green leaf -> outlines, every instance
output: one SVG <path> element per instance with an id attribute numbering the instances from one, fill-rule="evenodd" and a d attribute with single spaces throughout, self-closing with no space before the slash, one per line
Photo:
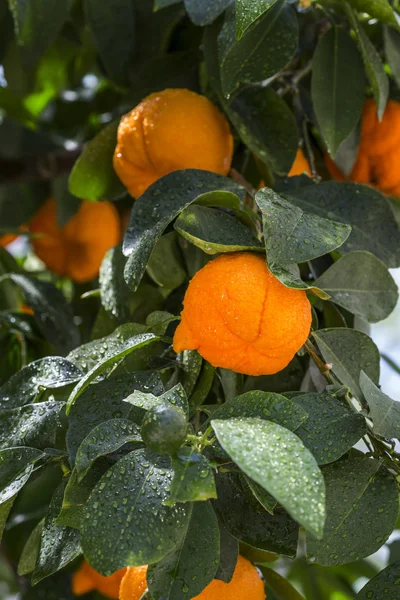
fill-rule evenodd
<path id="1" fill-rule="evenodd" d="M 182 383 L 188 397 L 191 396 L 195 388 L 200 375 L 203 363 L 202 357 L 198 353 L 197 351 L 190 350 L 188 351 L 184 351 L 178 356 L 179 363 L 183 371 L 182 378 Z"/>
<path id="2" fill-rule="evenodd" d="M 91 565 L 102 574 L 108 575 L 125 566 L 137 566 L 158 562 L 178 545 L 185 533 L 190 515 L 190 504 L 176 504 L 172 507 L 165 506 L 164 502 L 168 494 L 167 490 L 172 479 L 172 471 L 169 458 L 156 456 L 145 450 L 139 450 L 128 454 L 107 471 L 93 490 L 86 505 L 81 530 L 83 551 Z"/>
<path id="3" fill-rule="evenodd" d="M 273 422 L 257 419 L 241 419 L 220 420 L 213 418 L 211 423 L 221 446 L 241 469 L 253 480 L 260 485 L 282 505 L 296 521 L 318 538 L 322 537 L 325 518 L 325 489 L 323 477 L 314 458 L 298 437 L 288 430 Z"/>
<path id="4" fill-rule="evenodd" d="M 181 253 L 179 249 L 177 236 L 175 232 L 170 232 L 161 237 L 153 250 L 147 265 L 147 272 L 156 284 L 168 290 L 173 290 L 181 286 L 187 276 L 183 263 Z"/>
<path id="5" fill-rule="evenodd" d="M 33 310 L 35 320 L 39 329 L 48 341 L 53 345 L 57 352 L 63 354 L 74 348 L 79 344 L 80 336 L 77 326 L 74 324 L 72 311 L 63 294 L 53 284 L 38 280 L 31 276 L 16 274 L 10 274 L 9 276 L 25 295 L 27 303 Z"/>
<path id="6" fill-rule="evenodd" d="M 191 516 L 187 523 L 186 530 L 177 548 L 155 565 L 150 565 L 148 571 L 147 578 L 150 595 L 155 598 L 163 598 L 163 600 L 188 600 L 200 594 L 213 579 L 218 567 L 220 551 L 220 533 L 217 519 L 210 502 L 195 503 L 191 509 Z"/>
<path id="7" fill-rule="evenodd" d="M 400 438 L 400 403 L 392 399 L 381 391 L 371 380 L 364 371 L 361 371 L 360 378 L 360 386 L 369 407 L 370 415 L 373 422 L 373 429 L 374 433 L 380 436 L 388 438 Z"/>
<path id="8" fill-rule="evenodd" d="M 37 62 L 44 53 L 56 40 L 64 24 L 68 20 L 69 12 L 70 0 L 60 0 L 55 3 L 49 2 L 46 0 L 30 0 L 28 4 L 25 0 L 8 0 L 10 9 L 13 16 L 15 33 L 19 45 L 22 47 L 24 60 L 31 64 Z"/>
<path id="9" fill-rule="evenodd" d="M 124 255 L 129 256 L 125 271 L 125 278 L 131 289 L 136 290 L 144 273 L 154 247 L 168 225 L 186 208 L 195 201 L 200 201 L 209 205 L 218 206 L 221 200 L 227 199 L 240 205 L 240 200 L 244 199 L 245 191 L 231 180 L 216 174 L 204 171 L 191 169 L 173 172 L 161 178 L 149 187 L 139 199 L 135 202 L 132 210 L 130 223 L 124 238 L 123 248 Z"/>
<path id="10" fill-rule="evenodd" d="M 212 387 L 214 379 L 215 373 L 215 368 L 211 364 L 206 361 L 203 361 L 203 365 L 198 379 L 194 390 L 190 397 L 190 408 L 192 413 L 196 411 L 205 402 Z"/>
<path id="11" fill-rule="evenodd" d="M 7 521 L 9 514 L 14 503 L 15 497 L 15 495 L 8 500 L 4 502 L 0 505 L 0 541 L 1 541 Z"/>
<path id="12" fill-rule="evenodd" d="M 171 506 L 176 502 L 194 502 L 203 501 L 217 497 L 214 476 L 207 458 L 194 449 L 187 447 L 182 447 L 172 459 L 172 466 L 174 473 L 169 492 L 170 496 L 165 502 L 166 506 Z"/>
<path id="13" fill-rule="evenodd" d="M 239 546 L 238 542 L 227 530 L 221 523 L 219 523 L 220 535 L 220 559 L 218 569 L 214 577 L 214 578 L 222 581 L 225 583 L 229 583 L 232 579 L 236 567 L 239 554 Z"/>
<path id="14" fill-rule="evenodd" d="M 266 510 L 272 515 L 274 514 L 274 510 L 277 504 L 277 501 L 261 486 L 253 481 L 249 478 L 243 475 L 243 479 L 246 483 L 250 489 L 254 496 L 263 507 Z"/>
<path id="15" fill-rule="evenodd" d="M 308 213 L 290 203 L 269 188 L 262 188 L 256 195 L 256 202 L 262 213 L 265 242 L 267 254 L 267 263 L 273 269 L 275 265 L 282 266 L 305 262 L 326 254 L 340 247 L 348 237 L 351 231 L 350 226 Z"/>
<path id="16" fill-rule="evenodd" d="M 119 245 L 108 250 L 104 257 L 100 268 L 99 277 L 101 303 L 106 312 L 113 317 L 120 323 L 128 322 L 130 316 L 130 301 L 132 294 L 125 282 L 123 276 L 126 260 L 122 253 L 121 245 Z"/>
<path id="17" fill-rule="evenodd" d="M 113 0 L 112 4 L 107 2 L 103 3 L 96 0 L 85 0 L 84 4 L 86 20 L 93 34 L 97 49 L 109 77 L 122 85 L 129 84 L 129 73 L 132 65 L 135 48 L 135 14 L 134 5 L 131 0 Z"/>
<path id="18" fill-rule="evenodd" d="M 60 513 L 55 522 L 59 525 L 80 529 L 83 512 L 87 501 L 93 489 L 101 477 L 110 465 L 100 461 L 91 468 L 83 480 L 79 481 L 76 469 L 73 469 L 66 486 Z"/>
<path id="19" fill-rule="evenodd" d="M 65 478 L 57 488 L 52 498 L 44 523 L 41 537 L 40 550 L 35 569 L 32 578 L 32 586 L 44 579 L 52 575 L 74 560 L 81 553 L 80 542 L 80 536 L 78 531 L 69 527 L 61 526 L 56 523 L 56 519 L 59 514 L 66 484 Z"/>
<path id="20" fill-rule="evenodd" d="M 141 335 L 137 335 L 120 343 L 119 347 L 115 348 L 112 356 L 107 356 L 86 373 L 72 391 L 67 401 L 66 413 L 68 415 L 74 402 L 90 384 L 95 379 L 105 371 L 123 359 L 131 353 L 142 348 L 147 345 L 156 341 L 160 338 L 152 334 L 143 334 Z"/>
<path id="21" fill-rule="evenodd" d="M 334 158 L 340 145 L 351 133 L 360 119 L 364 100 L 365 80 L 363 65 L 359 52 L 355 43 L 346 31 L 338 27 L 332 27 L 319 40 L 312 62 L 312 95 L 313 105 L 318 123 L 328 147 L 329 152 Z"/>
<path id="22" fill-rule="evenodd" d="M 147 372 L 143 373 L 137 372 L 113 377 L 90 386 L 86 389 L 73 406 L 69 416 L 69 427 L 66 438 L 70 461 L 74 464 L 78 448 L 90 431 L 103 422 L 116 418 L 128 418 L 132 407 L 123 400 L 136 389 L 145 392 L 150 392 L 157 395 L 161 395 L 164 389 L 158 373 Z"/>
<path id="23" fill-rule="evenodd" d="M 263 245 L 253 234 L 249 229 L 234 217 L 222 211 L 216 209 L 194 205 L 185 209 L 179 216 L 174 225 L 177 232 L 190 242 L 201 249 L 207 254 L 213 255 L 219 253 L 242 251 L 263 251 Z"/>
<path id="24" fill-rule="evenodd" d="M 385 597 L 394 599 L 398 598 L 400 581 L 400 561 L 397 561 L 384 569 L 364 586 L 356 596 L 356 600 L 379 600 Z"/>
<path id="25" fill-rule="evenodd" d="M 27 482 L 33 470 L 35 463 L 43 457 L 43 453 L 39 450 L 33 448 L 23 447 L 17 447 L 4 449 L 0 451 L 0 505 L 14 497 L 22 488 Z"/>
<path id="26" fill-rule="evenodd" d="M 381 121 L 385 110 L 389 94 L 389 81 L 387 76 L 380 56 L 359 21 L 356 15 L 346 1 L 345 8 L 350 22 L 356 33 L 361 53 L 364 63 L 369 82 L 371 86 L 378 109 L 378 117 Z"/>
<path id="27" fill-rule="evenodd" d="M 69 183 L 69 191 L 74 195 L 80 198 L 92 201 L 102 200 L 106 199 L 109 200 L 119 196 L 125 192 L 125 188 L 119 180 L 113 168 L 113 156 L 117 140 L 117 131 L 119 124 L 119 119 L 110 123 L 86 145 L 82 153 L 75 163 L 70 176 Z"/>
<path id="28" fill-rule="evenodd" d="M 211 23 L 228 7 L 232 0 L 184 0 L 186 10 L 190 18 L 195 25 L 204 26 Z"/>
<path id="29" fill-rule="evenodd" d="M 323 472 L 326 486 L 326 496 L 327 516 L 323 538 L 318 541 L 310 535 L 307 536 L 307 544 L 308 560 L 321 565 L 338 565 L 356 561 L 372 554 L 380 548 L 389 537 L 395 526 L 399 509 L 398 491 L 395 479 L 379 461 L 367 457 L 360 452 L 352 450 L 348 456 L 324 468 Z M 368 523 L 367 527 L 360 527 L 360 523 Z"/>
<path id="30" fill-rule="evenodd" d="M 296 434 L 310 451 L 320 465 L 333 462 L 338 459 L 357 443 L 366 432 L 366 425 L 364 417 L 350 408 L 333 396 L 325 393 L 306 393 L 292 398 L 292 400 L 308 412 L 308 420 L 296 430 Z"/>
<path id="31" fill-rule="evenodd" d="M 364 250 L 373 253 L 390 268 L 400 267 L 400 231 L 395 219 L 392 208 L 384 196 L 370 187 L 352 183 L 338 182 L 326 182 L 316 185 L 312 184 L 292 190 L 288 194 L 284 193 L 286 198 L 304 210 L 336 221 L 348 223 L 353 227 L 350 235 L 341 248 L 341 253 L 347 253 L 359 250 Z"/>
<path id="32" fill-rule="evenodd" d="M 335 328 L 331 329 L 323 329 L 313 333 L 319 349 L 326 363 L 332 364 L 332 372 L 342 384 L 348 387 L 353 395 L 360 399 L 364 398 L 358 383 L 362 369 L 376 384 L 379 380 L 380 366 L 380 355 L 378 349 L 370 337 L 359 331 L 351 329 L 341 328 Z"/>
<path id="33" fill-rule="evenodd" d="M 247 30 L 254 22 L 274 5 L 278 0 L 236 0 L 236 33 L 238 40 L 245 34 Z"/>
<path id="34" fill-rule="evenodd" d="M 296 156 L 299 136 L 295 117 L 285 101 L 271 87 L 257 86 L 250 86 L 234 97 L 231 103 L 226 104 L 225 108 L 240 137 L 246 146 L 275 172 L 281 175 L 287 174 L 290 170 Z"/>
<path id="35" fill-rule="evenodd" d="M 290 582 L 274 570 L 263 565 L 259 567 L 265 580 L 267 592 L 272 592 L 274 600 L 305 600 L 305 598 L 294 588 Z"/>
<path id="36" fill-rule="evenodd" d="M 0 407 L 4 409 L 16 408 L 30 403 L 39 392 L 44 388 L 60 388 L 76 382 L 80 380 L 83 374 L 76 366 L 63 357 L 51 356 L 34 361 L 19 371 L 8 380 L 4 385 L 0 387 Z"/>
<path id="37" fill-rule="evenodd" d="M 174 4 L 180 3 L 182 1 L 180 0 L 154 0 L 154 11 L 156 11 Z"/>
<path id="38" fill-rule="evenodd" d="M 139 427 L 134 423 L 126 419 L 112 419 L 98 425 L 88 434 L 79 447 L 76 457 L 75 466 L 80 481 L 84 478 L 96 459 L 116 451 L 124 445 L 130 442 L 140 443 L 141 439 Z"/>
<path id="39" fill-rule="evenodd" d="M 298 526 L 283 509 L 278 508 L 273 515 L 269 514 L 254 497 L 247 485 L 244 487 L 238 475 L 234 473 L 221 473 L 216 477 L 218 496 L 215 507 L 219 516 L 229 533 L 239 540 L 258 549 L 276 553 L 291 557 L 296 555 L 298 539 Z"/>
<path id="40" fill-rule="evenodd" d="M 19 408 L 11 409 L 2 409 L 0 415 L 0 448 L 23 446 L 23 445 L 40 449 L 54 447 L 58 428 L 61 426 L 60 415 L 64 408 L 65 404 L 55 401 L 47 401 L 36 404 L 29 404 Z"/>
<path id="41" fill-rule="evenodd" d="M 290 400 L 279 394 L 256 390 L 245 393 L 226 402 L 213 413 L 213 418 L 220 420 L 236 418 L 257 418 L 269 420 L 291 431 L 295 431 L 307 420 L 308 416 L 306 411 Z"/>
<path id="42" fill-rule="evenodd" d="M 219 53 L 221 69 L 221 81 L 224 94 L 228 97 L 242 84 L 258 82 L 265 80 L 283 69 L 293 56 L 297 48 L 298 42 L 298 25 L 296 15 L 292 7 L 283 0 L 278 0 L 275 4 L 252 28 L 242 39 L 236 40 L 236 20 L 233 6 L 225 12 L 225 20 L 219 36 Z"/>
<path id="43" fill-rule="evenodd" d="M 398 27 L 398 23 L 394 12 L 392 8 L 387 0 L 347 0 L 350 5 L 359 12 L 366 13 L 376 18 L 384 23 L 386 23 L 395 27 Z"/>
<path id="44" fill-rule="evenodd" d="M 44 523 L 44 519 L 42 519 L 33 529 L 26 542 L 21 554 L 18 565 L 18 575 L 23 576 L 32 572 L 35 568 L 40 550 L 40 545 Z"/>
<path id="45" fill-rule="evenodd" d="M 356 251 L 342 257 L 330 267 L 315 281 L 315 285 L 329 294 L 331 301 L 366 320 L 373 323 L 383 320 L 391 314 L 397 303 L 398 297 L 398 290 L 395 282 L 383 262 L 370 253 L 362 251 Z"/>
<path id="46" fill-rule="evenodd" d="M 400 33 L 392 28 L 387 26 L 383 27 L 384 39 L 384 45 L 386 57 L 394 79 L 398 87 L 400 87 Z"/>

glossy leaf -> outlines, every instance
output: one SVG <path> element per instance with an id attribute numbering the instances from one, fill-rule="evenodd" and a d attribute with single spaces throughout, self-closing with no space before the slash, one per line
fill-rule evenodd
<path id="1" fill-rule="evenodd" d="M 204 26 L 211 23 L 228 7 L 232 0 L 184 0 L 186 10 L 190 18 L 196 26 Z"/>
<path id="2" fill-rule="evenodd" d="M 51 400 L 35 404 L 29 404 L 19 408 L 11 409 L 2 409 L 0 421 L 0 448 L 23 446 L 33 447 L 39 449 L 44 449 L 47 447 L 54 447 L 57 430 L 61 425 L 60 414 L 63 411 L 65 404 Z"/>
<path id="3" fill-rule="evenodd" d="M 28 538 L 22 551 L 18 565 L 18 575 L 21 576 L 31 573 L 35 568 L 40 550 L 40 545 L 44 523 L 44 519 L 42 519 L 34 528 Z"/>
<path id="4" fill-rule="evenodd" d="M 132 293 L 124 281 L 123 276 L 126 260 L 122 253 L 121 246 L 117 246 L 110 249 L 105 255 L 101 265 L 99 274 L 100 294 L 102 306 L 110 315 L 116 319 L 118 323 L 123 323 L 128 321 L 130 316 L 130 301 Z"/>
<path id="5" fill-rule="evenodd" d="M 255 155 L 268 165 L 275 172 L 281 175 L 285 175 L 289 172 L 294 161 L 298 147 L 298 135 L 297 124 L 293 113 L 289 108 L 286 102 L 270 87 L 252 85 L 246 88 L 238 94 L 232 100 L 225 108 L 241 139 Z"/>
<path id="6" fill-rule="evenodd" d="M 308 412 L 308 420 L 296 430 L 296 434 L 310 451 L 320 465 L 333 462 L 342 456 L 359 441 L 367 431 L 364 417 L 347 406 L 344 402 L 326 393 L 306 393 L 301 395 L 293 397 L 292 400 Z"/>
<path id="7" fill-rule="evenodd" d="M 383 29 L 384 35 L 384 44 L 386 57 L 392 73 L 394 79 L 398 87 L 400 87 L 400 33 L 394 29 L 390 27 L 385 26 Z"/>
<path id="8" fill-rule="evenodd" d="M 224 212 L 211 208 L 193 205 L 185 209 L 179 216 L 174 225 L 177 232 L 191 243 L 198 247 L 206 253 L 213 255 L 219 253 L 256 250 L 263 251 L 263 246 L 256 237 L 252 234 L 248 228 L 235 218 Z"/>
<path id="9" fill-rule="evenodd" d="M 371 380 L 364 371 L 361 371 L 360 378 L 360 386 L 369 407 L 370 417 L 373 422 L 373 429 L 374 433 L 380 436 L 388 438 L 400 438 L 400 403 L 392 399 L 381 391 Z"/>
<path id="10" fill-rule="evenodd" d="M 274 600 L 305 600 L 305 598 L 294 588 L 290 582 L 277 572 L 263 565 L 259 567 L 263 575 L 266 586 L 267 592 L 272 592 Z"/>
<path id="11" fill-rule="evenodd" d="M 162 598 L 166 600 L 188 600 L 196 596 L 203 591 L 208 584 L 212 581 L 218 567 L 220 551 L 220 533 L 217 519 L 210 502 L 196 503 L 192 506 L 190 518 L 187 522 L 186 530 L 177 548 L 155 565 L 150 565 L 147 574 L 147 579 L 150 593 L 153 598 Z"/>
<path id="12" fill-rule="evenodd" d="M 323 472 L 326 485 L 326 494 L 327 516 L 323 538 L 318 541 L 310 535 L 307 536 L 307 552 L 309 560 L 321 565 L 338 565 L 356 561 L 376 552 L 388 538 L 395 526 L 398 514 L 399 504 L 397 485 L 393 477 L 380 461 L 369 458 L 354 449 L 347 457 L 324 468 Z M 368 527 L 360 527 L 360 523 L 368 523 Z"/>
<path id="13" fill-rule="evenodd" d="M 350 22 L 356 33 L 369 82 L 372 88 L 376 104 L 378 108 L 378 117 L 380 121 L 383 116 L 389 95 L 389 81 L 379 54 L 363 28 L 354 12 L 346 2 L 346 11 L 349 18 Z"/>
<path id="14" fill-rule="evenodd" d="M 363 397 L 359 384 L 360 374 L 362 370 L 376 383 L 379 381 L 380 365 L 380 357 L 378 349 L 370 337 L 360 331 L 344 328 L 321 329 L 313 334 L 319 349 L 326 363 L 331 364 L 333 373 L 341 383 L 349 388 L 352 394 L 360 399 Z"/>
<path id="15" fill-rule="evenodd" d="M 41 537 L 40 549 L 35 569 L 32 578 L 32 585 L 35 585 L 43 579 L 52 575 L 74 560 L 81 553 L 79 532 L 74 529 L 56 524 L 56 519 L 60 511 L 61 505 L 66 484 L 66 480 L 63 480 L 56 490 L 52 498 L 49 509 L 44 521 Z"/>
<path id="16" fill-rule="evenodd" d="M 79 481 L 76 469 L 73 469 L 67 482 L 60 512 L 56 519 L 58 525 L 80 529 L 84 509 L 87 501 L 93 489 L 103 474 L 111 464 L 101 460 L 94 465 L 83 479 Z"/>
<path id="17" fill-rule="evenodd" d="M 219 523 L 220 535 L 220 550 L 219 565 L 214 578 L 222 581 L 225 583 L 229 583 L 233 576 L 237 563 L 239 552 L 239 545 L 237 539 L 234 538 L 221 523 Z"/>
<path id="18" fill-rule="evenodd" d="M 158 285 L 168 290 L 173 290 L 181 286 L 187 277 L 185 269 L 183 265 L 181 254 L 178 243 L 178 236 L 173 231 L 161 236 L 153 250 L 147 265 L 147 272 L 153 280 Z"/>
<path id="19" fill-rule="evenodd" d="M 221 69 L 221 78 L 222 86 L 225 96 L 229 97 L 241 84 L 253 83 L 265 80 L 283 69 L 293 56 L 297 48 L 298 38 L 298 26 L 295 12 L 284 0 L 279 0 L 254 26 L 242 39 L 236 40 L 236 20 L 233 6 L 225 12 L 225 20 L 219 36 L 219 53 Z"/>
<path id="20" fill-rule="evenodd" d="M 219 443 L 244 473 L 270 493 L 290 514 L 300 524 L 320 538 L 322 534 L 325 520 L 325 491 L 323 478 L 314 458 L 298 437 L 288 430 L 275 423 L 259 419 L 238 419 L 220 420 L 213 418 L 211 422 Z"/>
<path id="21" fill-rule="evenodd" d="M 80 338 L 79 330 L 73 321 L 73 315 L 71 309 L 62 293 L 53 284 L 38 280 L 30 276 L 17 274 L 11 274 L 10 277 L 19 287 L 26 297 L 26 303 L 33 309 L 35 320 L 39 329 L 54 347 L 56 351 L 62 354 L 66 353 L 79 344 Z"/>
<path id="22" fill-rule="evenodd" d="M 163 502 L 167 497 L 167 490 L 172 479 L 172 471 L 168 458 L 155 456 L 145 450 L 138 450 L 127 455 L 106 472 L 92 492 L 86 505 L 81 530 L 83 551 L 91 565 L 102 574 L 108 575 L 125 566 L 137 566 L 158 562 L 178 545 L 185 533 L 191 512 L 189 504 L 176 504 L 172 507 L 166 507 Z"/>
<path id="23" fill-rule="evenodd" d="M 255 482 L 250 478 L 243 475 L 244 480 L 250 489 L 253 495 L 268 512 L 273 515 L 277 502 L 262 486 Z"/>
<path id="24" fill-rule="evenodd" d="M 331 301 L 366 320 L 373 323 L 383 320 L 391 314 L 397 303 L 398 297 L 398 290 L 395 282 L 383 262 L 370 253 L 362 251 L 356 251 L 342 257 L 330 267 L 316 280 L 315 285 L 330 295 Z"/>
<path id="25" fill-rule="evenodd" d="M 166 175 L 150 186 L 135 203 L 132 210 L 130 223 L 124 238 L 123 247 L 124 254 L 129 257 L 125 272 L 125 278 L 129 286 L 135 290 L 139 284 L 154 247 L 168 225 L 186 208 L 195 201 L 207 202 L 208 205 L 218 205 L 220 197 L 229 198 L 240 204 L 239 198 L 243 198 L 243 189 L 231 180 L 216 174 L 199 170 L 181 170 Z"/>
<path id="26" fill-rule="evenodd" d="M 362 61 L 355 43 L 347 32 L 338 27 L 332 27 L 320 39 L 312 61 L 312 93 L 313 105 L 318 123 L 328 147 L 329 152 L 334 158 L 341 143 L 350 135 L 360 118 L 364 100 L 365 80 Z"/>
<path id="27" fill-rule="evenodd" d="M 50 356 L 34 361 L 11 377 L 4 385 L 0 387 L 0 407 L 10 409 L 29 404 L 43 388 L 60 388 L 79 381 L 83 374 L 73 363 L 62 357 L 54 357 Z"/>
<path id="28" fill-rule="evenodd" d="M 173 479 L 169 490 L 170 494 L 165 504 L 170 506 L 177 502 L 193 502 L 204 501 L 217 496 L 213 471 L 207 458 L 194 449 L 187 447 L 182 447 L 172 459 L 172 466 L 174 473 Z"/>
<path id="29" fill-rule="evenodd" d="M 0 505 L 0 541 L 1 541 L 7 521 L 8 518 L 11 510 L 13 506 L 16 496 L 13 496 L 7 500 Z"/>
<path id="30" fill-rule="evenodd" d="M 39 450 L 27 447 L 17 447 L 4 449 L 0 451 L 0 505 L 14 497 L 27 482 L 33 470 L 35 463 L 43 457 L 43 453 Z"/>
<path id="31" fill-rule="evenodd" d="M 83 479 L 96 459 L 116 451 L 124 445 L 130 442 L 140 443 L 141 439 L 139 427 L 134 423 L 126 419 L 111 419 L 98 425 L 88 434 L 79 447 L 76 457 L 75 468 L 78 474 L 79 481 Z"/>
<path id="32" fill-rule="evenodd" d="M 247 30 L 254 22 L 274 5 L 278 0 L 236 0 L 236 15 L 237 37 L 239 39 L 245 34 Z"/>
<path id="33" fill-rule="evenodd" d="M 69 189 L 72 194 L 80 198 L 92 201 L 111 199 L 119 196 L 125 192 L 125 188 L 119 180 L 113 168 L 112 159 L 116 144 L 117 131 L 119 123 L 119 119 L 113 121 L 109 124 L 86 145 L 82 153 L 75 163 L 69 179 Z"/>
<path id="34" fill-rule="evenodd" d="M 400 581 L 400 561 L 397 561 L 384 569 L 364 586 L 356 596 L 355 600 L 379 600 L 385 597 L 385 595 L 390 598 L 390 596 L 394 599 L 398 597 Z"/>

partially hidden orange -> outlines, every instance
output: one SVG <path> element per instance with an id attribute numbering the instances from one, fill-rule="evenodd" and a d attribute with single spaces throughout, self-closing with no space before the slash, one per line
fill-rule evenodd
<path id="1" fill-rule="evenodd" d="M 126 573 L 121 582 L 119 594 L 119 600 L 140 600 L 147 588 L 146 573 L 147 575 L 147 566 L 141 566 L 137 567 L 129 567 L 126 572 Z"/>
<path id="2" fill-rule="evenodd" d="M 304 154 L 303 149 L 299 148 L 296 155 L 295 159 L 292 165 L 291 169 L 288 174 L 289 177 L 305 174 L 311 177 L 311 172 L 309 163 L 307 159 Z"/>
<path id="3" fill-rule="evenodd" d="M 84 560 L 78 570 L 73 574 L 72 581 L 72 590 L 75 596 L 85 595 L 91 591 L 97 591 L 109 598 L 116 600 L 119 598 L 119 591 L 121 582 L 126 572 L 126 568 L 120 570 L 108 577 L 103 576 L 96 571 Z"/>
<path id="4" fill-rule="evenodd" d="M 176 330 L 173 343 L 176 352 L 196 349 L 200 355 L 216 367 L 221 367 L 249 375 L 264 375 L 273 374 L 285 368 L 307 339 L 311 325 L 311 306 L 305 292 L 287 288 L 269 272 L 264 257 L 253 253 L 244 252 L 219 256 L 197 272 L 190 282 L 185 295 L 181 321 Z"/>
<path id="5" fill-rule="evenodd" d="M 400 103 L 392 100 L 388 101 L 382 120 L 378 119 L 376 102 L 371 98 L 366 100 L 363 109 L 359 147 L 356 161 L 349 175 L 347 177 L 327 154 L 325 160 L 328 169 L 333 178 L 340 181 L 349 181 L 373 186 L 385 194 L 394 197 L 400 197 L 400 173 L 399 166 L 400 156 Z"/>
<path id="6" fill-rule="evenodd" d="M 204 96 L 186 89 L 167 89 L 150 95 L 121 119 L 113 162 L 115 171 L 130 193 L 135 198 L 139 197 L 150 185 L 163 176 L 174 171 L 188 168 L 205 170 L 225 175 L 229 172 L 233 150 L 233 140 L 228 123 L 217 107 Z"/>
<path id="7" fill-rule="evenodd" d="M 29 223 L 29 230 L 34 235 L 31 241 L 34 252 L 46 265 L 53 272 L 61 276 L 66 276 L 77 282 L 85 282 L 89 281 L 97 276 L 103 258 L 108 249 L 118 244 L 120 240 L 120 221 L 118 213 L 114 205 L 110 202 L 95 202 L 83 201 L 78 211 L 64 226 L 60 227 L 57 222 L 55 198 L 49 198 L 41 206 Z"/>

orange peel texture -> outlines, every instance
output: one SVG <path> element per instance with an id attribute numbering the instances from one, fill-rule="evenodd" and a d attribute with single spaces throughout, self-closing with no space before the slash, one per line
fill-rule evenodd
<path id="1" fill-rule="evenodd" d="M 400 171 L 399 167 L 400 155 L 400 103 L 389 99 L 381 123 L 378 119 L 376 103 L 373 99 L 367 99 L 364 104 L 361 127 L 360 142 L 356 161 L 350 174 L 347 178 L 327 154 L 325 158 L 325 162 L 330 173 L 333 178 L 340 181 L 350 181 L 373 186 L 385 194 L 394 197 L 400 197 Z"/>
<path id="2" fill-rule="evenodd" d="M 291 177 L 304 174 L 304 173 L 311 177 L 311 172 L 309 163 L 304 154 L 303 150 L 300 147 L 297 152 L 296 157 L 293 163 L 290 171 L 288 174 L 289 177 Z"/>
<path id="3" fill-rule="evenodd" d="M 113 162 L 115 171 L 130 193 L 135 198 L 139 197 L 150 185 L 163 176 L 174 171 L 187 168 L 207 170 L 226 176 L 230 168 L 233 151 L 233 140 L 228 123 L 220 111 L 205 97 L 186 89 L 166 89 L 150 95 L 121 119 Z"/>
<path id="4" fill-rule="evenodd" d="M 185 295 L 181 321 L 174 335 L 174 351 L 195 350 L 215 367 L 221 367 L 249 375 L 266 375 L 278 372 L 285 368 L 307 339 L 311 325 L 311 307 L 305 292 L 287 288 L 269 272 L 263 257 L 252 253 L 223 254 L 210 262 L 198 272 L 190 282 Z"/>
<path id="5" fill-rule="evenodd" d="M 137 567 L 129 567 L 126 572 L 126 573 L 121 582 L 119 594 L 119 600 L 140 600 L 147 588 L 146 573 L 147 575 L 147 566 L 141 566 Z"/>
<path id="6" fill-rule="evenodd" d="M 73 594 L 77 596 L 84 595 L 95 590 L 99 592 L 108 598 L 116 600 L 119 598 L 119 591 L 121 582 L 126 572 L 126 568 L 120 570 L 108 577 L 103 576 L 96 571 L 84 560 L 78 570 L 73 574 L 72 581 L 72 588 Z"/>
<path id="7" fill-rule="evenodd" d="M 83 201 L 77 213 L 62 227 L 57 224 L 56 203 L 53 198 L 49 198 L 41 206 L 31 220 L 29 226 L 30 232 L 39 236 L 32 238 L 32 246 L 35 253 L 46 265 L 53 272 L 61 276 L 66 276 L 77 282 L 83 283 L 89 281 L 97 276 L 103 258 L 108 249 L 118 244 L 120 240 L 120 221 L 118 212 L 112 202 L 95 202 Z"/>

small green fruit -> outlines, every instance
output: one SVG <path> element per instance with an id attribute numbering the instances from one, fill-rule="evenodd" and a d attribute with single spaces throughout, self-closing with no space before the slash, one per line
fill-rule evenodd
<path id="1" fill-rule="evenodd" d="M 162 454 L 170 454 L 175 452 L 181 447 L 185 440 L 187 433 L 188 425 L 184 411 L 180 408 L 168 403 L 163 403 L 148 410 L 142 422 L 141 431 L 142 438 L 147 447 L 156 452 Z"/>

